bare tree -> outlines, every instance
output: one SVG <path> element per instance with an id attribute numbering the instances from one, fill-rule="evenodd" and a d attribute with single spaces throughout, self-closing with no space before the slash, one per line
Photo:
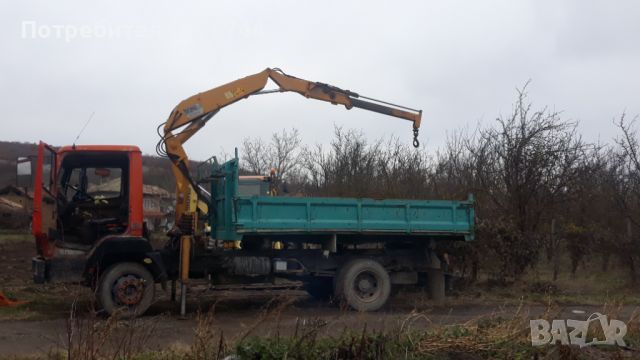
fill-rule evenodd
<path id="1" fill-rule="evenodd" d="M 640 257 L 639 242 L 637 237 L 634 233 L 634 228 L 636 233 L 640 223 L 640 144 L 635 126 L 638 116 L 628 122 L 626 118 L 624 112 L 616 123 L 622 134 L 615 140 L 616 148 L 612 153 L 610 168 L 612 176 L 612 186 L 617 212 L 625 221 L 617 226 L 618 229 L 622 228 L 627 231 L 618 231 L 619 236 L 616 243 L 621 260 L 628 270 L 632 282 L 636 283 L 636 270 Z"/>
<path id="2" fill-rule="evenodd" d="M 560 113 L 544 108 L 536 111 L 532 110 L 532 105 L 527 101 L 526 86 L 519 91 L 513 112 L 507 117 L 497 118 L 497 127 L 480 129 L 477 141 L 470 143 L 469 149 L 473 155 L 481 192 L 490 203 L 483 206 L 494 207 L 493 211 L 483 211 L 486 215 L 512 222 L 513 226 L 500 225 L 502 229 L 514 229 L 517 233 L 507 237 L 511 243 L 495 243 L 496 247 L 506 247 L 512 249 L 512 256 L 504 257 L 503 261 L 512 262 L 509 270 L 513 275 L 522 273 L 525 267 L 534 263 L 538 255 L 542 237 L 538 230 L 544 215 L 552 215 L 554 209 L 566 202 L 570 190 L 580 175 L 580 165 L 584 158 L 587 147 L 576 131 L 577 123 L 561 120 Z"/>
<path id="3" fill-rule="evenodd" d="M 280 133 L 274 133 L 272 136 L 271 142 L 267 152 L 267 164 L 276 170 L 275 179 L 278 184 L 281 181 L 297 168 L 300 163 L 300 147 L 301 141 L 298 130 L 294 128 L 289 132 L 283 129 Z"/>
<path id="4" fill-rule="evenodd" d="M 636 226 L 640 226 L 640 219 L 637 214 L 640 209 L 640 146 L 635 125 L 637 117 L 628 122 L 624 113 L 616 123 L 622 134 L 615 141 L 617 148 L 613 153 L 612 165 L 612 169 L 617 179 L 615 192 L 618 205 L 620 210 L 626 218 Z"/>
<path id="5" fill-rule="evenodd" d="M 241 157 L 243 162 L 243 167 L 256 175 L 263 174 L 268 170 L 268 164 L 267 153 L 268 155 L 267 145 L 259 138 L 252 139 L 248 138 L 244 138 L 242 146 L 242 153 Z"/>
<path id="6" fill-rule="evenodd" d="M 294 128 L 291 131 L 283 130 L 279 133 L 272 134 L 271 140 L 267 145 L 261 138 L 246 138 L 243 140 L 242 153 L 243 166 L 252 173 L 259 174 L 268 174 L 272 168 L 276 170 L 276 180 L 278 181 L 286 177 L 288 173 L 295 169 L 300 163 L 299 157 L 301 141 L 298 130 Z"/>

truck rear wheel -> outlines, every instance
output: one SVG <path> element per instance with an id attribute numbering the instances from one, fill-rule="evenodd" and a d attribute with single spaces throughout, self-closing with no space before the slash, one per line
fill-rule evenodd
<path id="1" fill-rule="evenodd" d="M 304 288 L 313 298 L 320 300 L 326 300 L 330 299 L 333 294 L 333 277 L 312 277 L 309 281 L 305 283 Z"/>
<path id="2" fill-rule="evenodd" d="M 389 275 L 382 265 L 377 261 L 369 259 L 355 259 L 346 263 L 339 271 L 335 286 L 335 293 L 338 297 L 343 299 L 349 306 L 358 311 L 376 311 L 385 305 L 389 298 L 391 289 L 391 283 Z"/>
<path id="3" fill-rule="evenodd" d="M 150 272 L 140 264 L 128 262 L 115 264 L 109 267 L 101 276 L 96 296 L 104 311 L 110 315 L 116 314 L 123 318 L 132 318 L 143 314 L 149 307 L 153 301 L 155 292 L 154 279 Z"/>

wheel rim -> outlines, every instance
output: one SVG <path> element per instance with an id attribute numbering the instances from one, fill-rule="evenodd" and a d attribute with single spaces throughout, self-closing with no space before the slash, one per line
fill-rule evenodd
<path id="1" fill-rule="evenodd" d="M 119 277 L 114 283 L 112 289 L 112 297 L 117 305 L 135 306 L 142 300 L 145 290 L 145 280 L 137 276 L 130 274 Z"/>
<path id="2" fill-rule="evenodd" d="M 381 292 L 380 281 L 379 277 L 373 272 L 365 270 L 357 274 L 354 279 L 353 284 L 354 293 L 360 301 L 367 302 L 371 302 L 376 300 Z"/>

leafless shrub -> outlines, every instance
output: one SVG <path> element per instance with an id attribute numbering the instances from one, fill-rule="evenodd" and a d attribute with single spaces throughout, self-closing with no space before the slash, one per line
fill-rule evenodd
<path id="1" fill-rule="evenodd" d="M 139 319 L 121 320 L 116 316 L 112 316 L 105 320 L 100 319 L 92 306 L 86 314 L 79 314 L 76 301 L 74 300 L 66 324 L 66 330 L 63 341 L 66 358 L 70 360 L 76 359 L 81 360 L 110 359 L 131 359 L 145 350 L 149 341 L 156 330 L 156 319 Z"/>
<path id="2" fill-rule="evenodd" d="M 613 209 L 623 220 L 622 225 L 618 219 L 616 226 L 619 235 L 615 244 L 619 257 L 628 270 L 631 282 L 635 283 L 636 279 L 638 262 L 640 262 L 640 241 L 637 236 L 637 230 L 640 224 L 640 144 L 635 126 L 637 117 L 630 121 L 627 120 L 627 116 L 623 113 L 615 123 L 620 130 L 621 134 L 615 141 L 615 147 L 611 154 L 609 167 L 611 192 L 614 200 Z M 620 231 L 621 228 L 626 230 Z"/>
<path id="3" fill-rule="evenodd" d="M 192 345 L 191 345 L 189 358 L 196 360 L 217 359 L 223 359 L 228 351 L 228 346 L 225 339 L 223 331 L 216 328 L 215 323 L 215 304 L 206 312 L 199 312 L 197 316 L 197 325 L 194 331 L 194 340 Z"/>
<path id="4" fill-rule="evenodd" d="M 499 261 L 510 262 L 503 266 L 505 276 L 522 274 L 524 269 L 536 262 L 542 243 L 542 237 L 539 231 L 545 216 L 553 215 L 553 210 L 567 203 L 570 189 L 579 178 L 581 166 L 588 148 L 577 133 L 577 123 L 563 120 L 558 112 L 543 108 L 535 111 L 527 101 L 526 85 L 519 93 L 513 110 L 509 116 L 497 118 L 497 127 L 480 128 L 477 139 L 468 142 L 468 149 L 472 153 L 476 176 L 479 184 L 478 195 L 483 202 L 480 211 L 484 221 L 491 227 L 491 219 L 501 219 L 502 225 L 497 225 L 499 234 L 508 228 L 510 233 L 500 237 L 505 240 L 493 249 L 503 253 Z M 480 239 L 480 241 L 497 241 L 495 239 Z"/>
<path id="5" fill-rule="evenodd" d="M 577 122 L 564 119 L 562 113 L 545 107 L 535 109 L 527 97 L 528 83 L 517 92 L 512 111 L 494 122 L 473 130 L 453 130 L 443 147 L 433 152 L 424 148 L 414 149 L 394 137 L 374 140 L 367 139 L 362 132 L 335 127 L 333 139 L 328 146 L 319 144 L 303 146 L 295 129 L 274 134 L 269 142 L 256 139 L 245 139 L 243 146 L 243 164 L 250 172 L 265 174 L 273 167 L 277 169 L 277 180 L 288 187 L 288 193 L 298 195 L 383 198 L 461 199 L 472 193 L 476 196 L 477 240 L 474 244 L 450 248 L 446 251 L 459 262 L 460 271 L 476 279 L 479 272 L 489 273 L 502 280 L 518 277 L 540 261 L 544 250 L 546 261 L 553 265 L 553 280 L 558 278 L 561 256 L 568 256 L 571 262 L 571 273 L 575 274 L 580 266 L 593 257 L 598 257 L 604 269 L 608 269 L 613 255 L 627 270 L 634 281 L 640 257 L 640 248 L 636 234 L 640 229 L 640 143 L 635 128 L 635 119 L 629 121 L 624 113 L 615 123 L 621 134 L 612 144 L 591 144 L 584 141 L 578 132 Z"/>

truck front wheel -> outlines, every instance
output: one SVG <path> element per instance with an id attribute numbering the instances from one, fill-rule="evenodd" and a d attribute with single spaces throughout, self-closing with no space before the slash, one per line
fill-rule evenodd
<path id="1" fill-rule="evenodd" d="M 154 279 L 150 272 L 140 264 L 128 262 L 115 264 L 109 267 L 101 276 L 96 296 L 104 311 L 110 315 L 117 314 L 123 318 L 130 318 L 141 315 L 148 309 L 154 298 Z"/>
<path id="2" fill-rule="evenodd" d="M 369 259 L 355 259 L 348 262 L 340 269 L 336 282 L 335 294 L 346 302 L 349 306 L 358 311 L 375 311 L 384 306 L 389 298 L 391 289 L 391 283 L 389 275 L 382 265 L 377 261 Z"/>

